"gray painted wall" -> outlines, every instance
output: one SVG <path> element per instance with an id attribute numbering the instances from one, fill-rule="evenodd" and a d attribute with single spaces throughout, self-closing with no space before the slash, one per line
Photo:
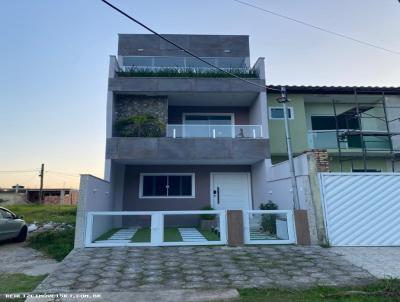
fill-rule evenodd
<path id="1" fill-rule="evenodd" d="M 242 165 L 238 166 L 228 165 L 213 166 L 205 165 L 193 166 L 189 165 L 181 166 L 126 166 L 125 183 L 123 203 L 123 210 L 130 211 L 134 211 L 181 210 L 198 210 L 206 206 L 210 205 L 210 172 L 251 172 L 251 167 Z M 139 189 L 140 173 L 169 173 L 195 173 L 195 198 L 163 199 L 139 199 Z"/>
<path id="2" fill-rule="evenodd" d="M 128 137 L 124 138 L 113 138 L 107 139 L 106 146 L 106 159 L 126 160 L 133 164 L 150 164 L 162 164 L 181 163 L 186 164 L 190 163 L 229 164 L 247 164 L 256 162 L 270 157 L 269 148 L 269 143 L 267 139 L 218 138 L 219 139 L 207 138 L 187 138 L 183 139 L 165 138 L 143 138 Z"/>
<path id="3" fill-rule="evenodd" d="M 124 92 L 140 92 L 138 93 L 155 92 L 165 94 L 169 92 L 188 92 L 192 93 L 196 92 L 253 92 L 257 93 L 266 90 L 262 87 L 265 85 L 265 81 L 260 79 L 251 78 L 245 79 L 249 82 L 244 82 L 235 78 L 185 78 L 151 77 L 118 77 L 116 78 L 109 78 L 108 83 L 109 90 L 113 91 L 117 93 Z M 257 86 L 247 83 L 251 82 L 262 86 Z"/>
<path id="4" fill-rule="evenodd" d="M 193 52 L 199 56 L 208 57 L 249 57 L 249 36 L 245 35 L 193 35 L 171 34 L 164 34 L 165 37 Z M 119 34 L 118 45 L 118 55 L 123 56 L 189 56 L 169 43 L 152 34 Z M 231 52 L 225 52 L 228 48 Z"/>

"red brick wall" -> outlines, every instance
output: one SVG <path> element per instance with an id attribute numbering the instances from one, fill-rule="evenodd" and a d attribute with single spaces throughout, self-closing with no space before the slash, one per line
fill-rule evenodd
<path id="1" fill-rule="evenodd" d="M 312 149 L 310 152 L 313 154 L 316 161 L 317 169 L 318 172 L 329 172 L 330 170 L 328 153 L 326 150 L 322 149 Z"/>

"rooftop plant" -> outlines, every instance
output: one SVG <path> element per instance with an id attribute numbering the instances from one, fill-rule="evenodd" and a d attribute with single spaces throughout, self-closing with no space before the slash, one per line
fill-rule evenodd
<path id="1" fill-rule="evenodd" d="M 228 78 L 233 77 L 228 74 L 216 69 L 209 69 L 187 68 L 166 68 L 158 69 L 144 68 L 134 67 L 134 66 L 129 69 L 124 71 L 118 71 L 116 72 L 119 77 L 190 77 L 213 78 Z M 258 72 L 254 69 L 226 69 L 229 73 L 245 78 L 258 78 Z"/>

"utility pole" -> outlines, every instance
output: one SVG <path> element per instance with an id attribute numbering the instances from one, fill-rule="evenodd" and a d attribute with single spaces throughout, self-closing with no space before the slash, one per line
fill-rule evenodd
<path id="1" fill-rule="evenodd" d="M 283 105 L 284 118 L 285 132 L 287 147 L 288 158 L 289 162 L 290 174 L 292 188 L 294 209 L 299 211 L 300 207 L 297 184 L 296 179 L 294 162 L 293 158 L 291 142 L 290 129 L 288 119 L 288 111 L 287 102 L 289 102 L 287 95 L 286 88 L 282 86 L 281 89 L 281 97 L 276 100 Z"/>
<path id="2" fill-rule="evenodd" d="M 44 164 L 42 163 L 40 172 L 39 176 L 40 178 L 40 182 L 39 199 L 39 200 L 40 205 L 43 201 L 43 187 L 44 171 Z"/>

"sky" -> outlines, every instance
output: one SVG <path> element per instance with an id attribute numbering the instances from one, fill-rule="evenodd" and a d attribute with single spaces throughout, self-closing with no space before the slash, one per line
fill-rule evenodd
<path id="1" fill-rule="evenodd" d="M 117 54 L 117 33 L 147 33 L 144 29 L 113 11 L 99 0 L 1 0 L 0 17 L 0 187 L 8 187 L 18 184 L 36 188 L 39 184 L 38 171 L 41 163 L 45 164 L 45 187 L 79 187 L 79 174 L 91 174 L 102 177 L 105 151 L 105 117 L 109 55 Z M 348 41 L 265 13 L 230 0 L 148 0 L 144 1 L 124 0 L 109 0 L 160 33 L 199 34 L 245 34 L 250 36 L 252 63 L 259 57 L 265 57 L 268 84 L 400 86 L 400 56 Z M 400 52 L 400 3 L 396 0 L 337 0 L 333 1 L 309 0 L 244 0 L 255 5 Z"/>

